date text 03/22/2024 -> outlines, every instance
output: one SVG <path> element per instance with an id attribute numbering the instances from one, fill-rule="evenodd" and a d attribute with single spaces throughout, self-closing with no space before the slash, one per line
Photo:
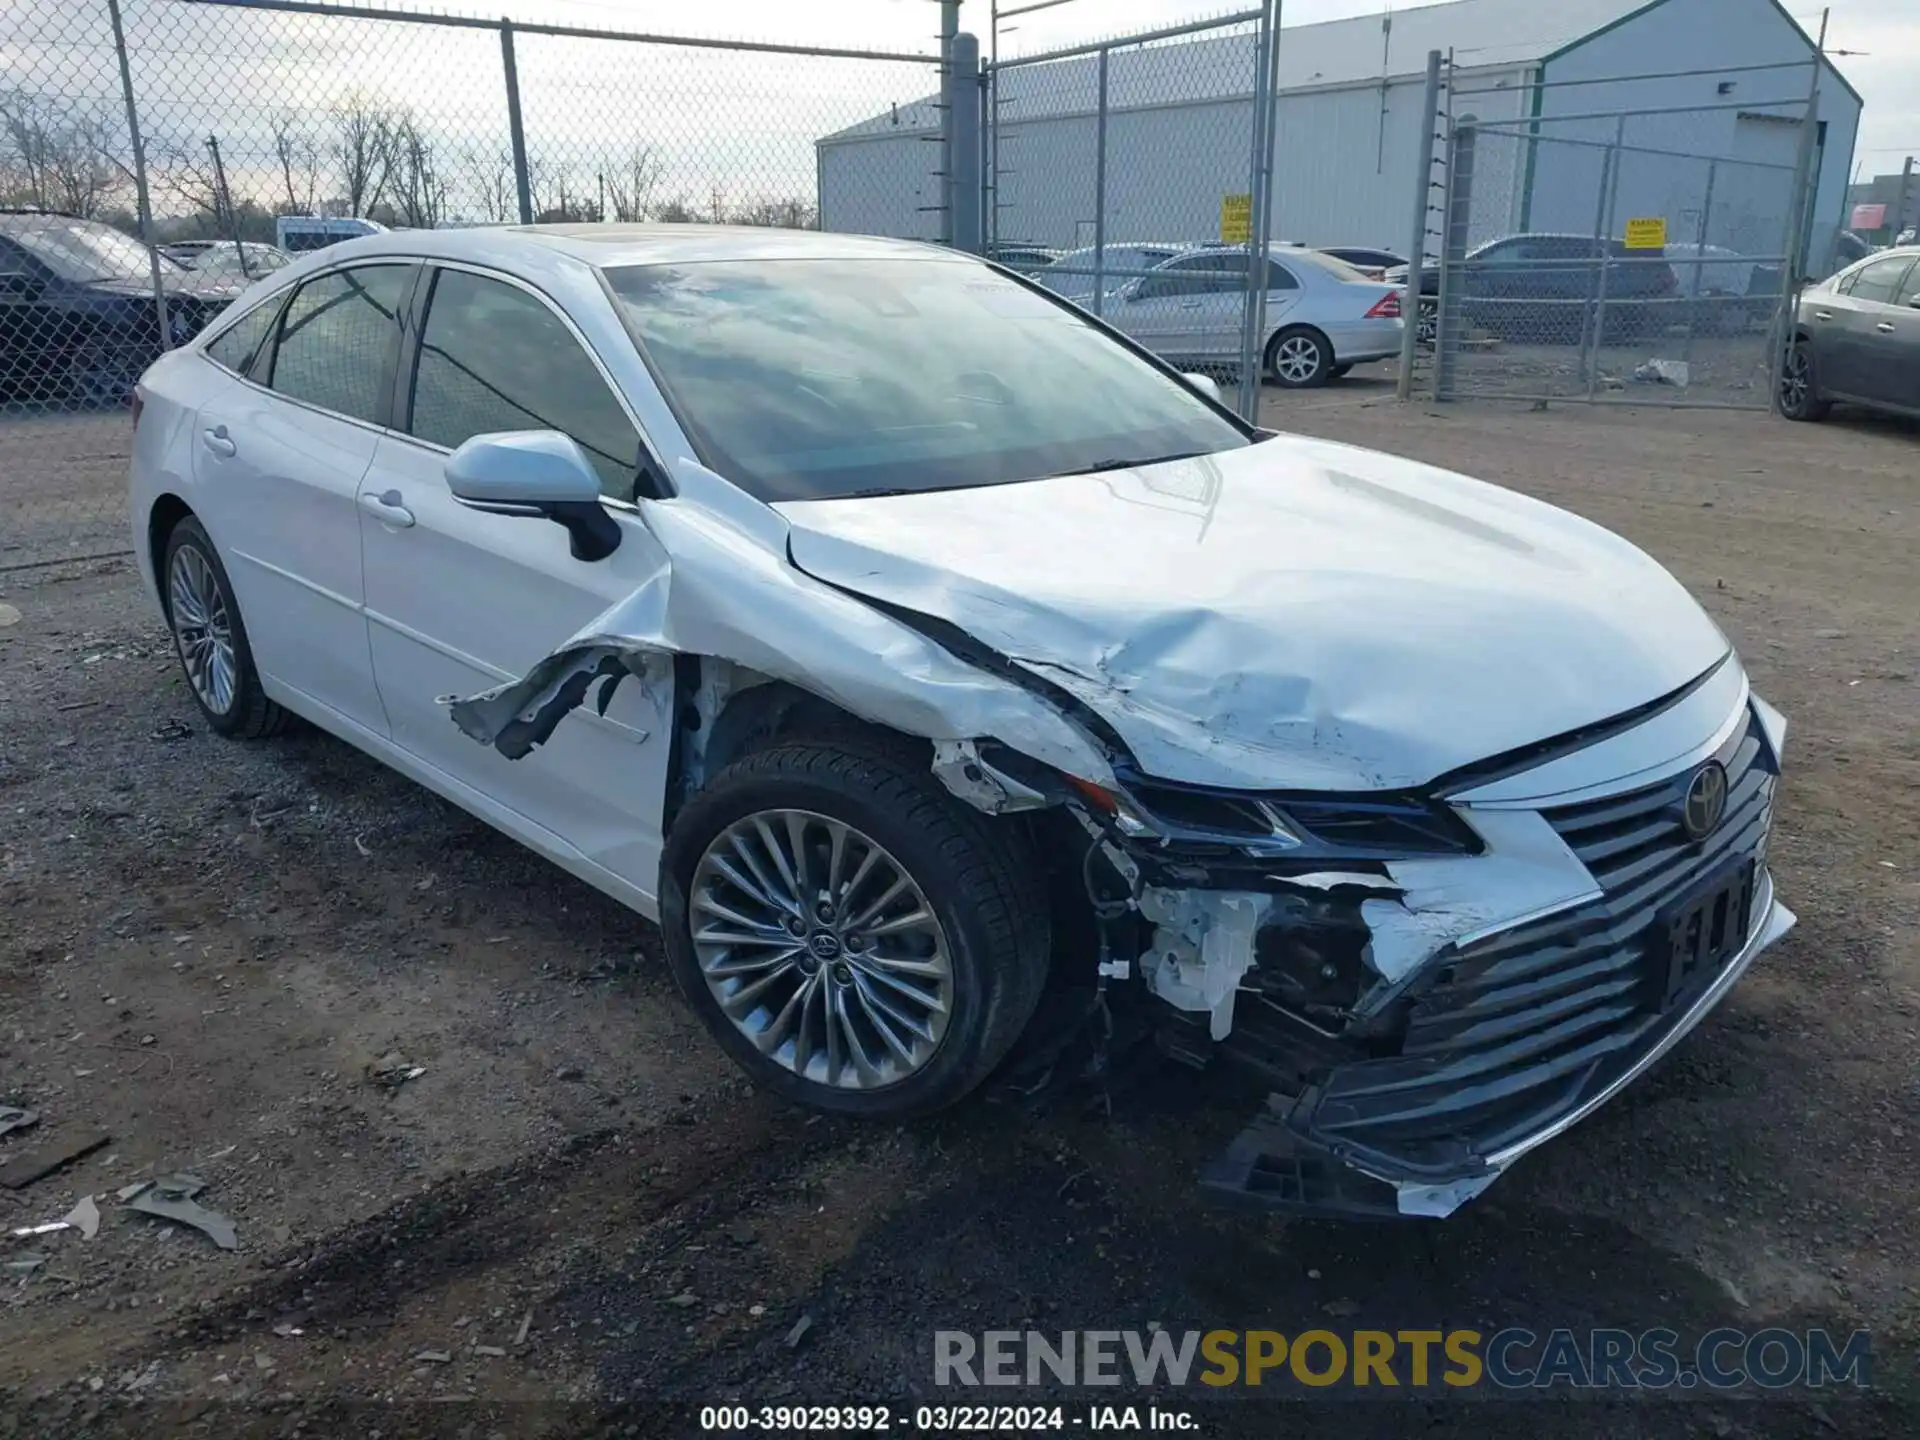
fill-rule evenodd
<path id="1" fill-rule="evenodd" d="M 886 1406 L 757 1406 L 735 1405 L 702 1406 L 698 1416 L 701 1430 L 718 1433 L 869 1433 L 893 1430 L 908 1433 L 971 1433 L 996 1434 L 1121 1431 L 1196 1432 L 1200 1426 L 1190 1411 L 1153 1405 L 1025 1406 L 963 1404 L 927 1406 L 896 1410 Z"/>

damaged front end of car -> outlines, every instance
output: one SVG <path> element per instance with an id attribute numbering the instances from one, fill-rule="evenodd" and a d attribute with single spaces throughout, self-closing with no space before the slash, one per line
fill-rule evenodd
<path id="1" fill-rule="evenodd" d="M 1190 1066 L 1224 1061 L 1257 1077 L 1266 1107 L 1202 1177 L 1211 1190 L 1293 1211 L 1354 1216 L 1445 1216 L 1482 1191 L 1522 1154 L 1579 1121 L 1647 1069 L 1717 1004 L 1757 954 L 1794 924 L 1766 872 L 1766 848 L 1785 722 L 1754 695 L 1730 650 L 1683 685 L 1635 709 L 1414 784 L 1348 789 L 1249 789 L 1151 773 L 1122 729 L 1154 737 L 1156 760 L 1178 747 L 1229 755 L 1243 771 L 1284 776 L 1286 759 L 1223 741 L 1206 715 L 1181 717 L 1135 689 L 1100 690 L 1090 665 L 982 641 L 962 605 L 942 607 L 931 590 L 890 594 L 797 564 L 781 516 L 734 500 L 719 478 L 692 473 L 708 504 L 646 511 L 672 563 L 658 580 L 601 616 L 520 681 L 451 705 L 467 735 L 517 758 L 547 739 L 566 714 L 627 680 L 673 686 L 687 737 L 677 783 L 697 791 L 739 713 L 769 725 L 776 706 L 732 708 L 747 690 L 796 696 L 930 744 L 932 772 L 957 799 L 995 816 L 1051 812 L 1078 863 L 1100 991 L 1131 984 L 1151 1003 L 1161 1050 Z M 1312 680 L 1266 679 L 1311 712 Z M 1301 768 L 1318 778 L 1332 762 L 1324 745 Z M 1312 733 L 1338 732 L 1338 713 Z"/>

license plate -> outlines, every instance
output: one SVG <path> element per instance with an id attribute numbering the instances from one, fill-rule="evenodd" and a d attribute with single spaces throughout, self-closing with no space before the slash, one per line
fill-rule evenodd
<path id="1" fill-rule="evenodd" d="M 1750 859 L 1722 875 L 1671 911 L 1666 922 L 1666 970 L 1662 1009 L 1707 976 L 1716 973 L 1746 945 L 1757 864 Z"/>

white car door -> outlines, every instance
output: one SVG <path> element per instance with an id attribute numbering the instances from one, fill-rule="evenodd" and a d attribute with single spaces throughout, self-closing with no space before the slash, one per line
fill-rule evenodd
<path id="1" fill-rule="evenodd" d="M 632 507 L 641 440 L 632 418 L 576 331 L 542 295 L 505 278 L 450 266 L 433 272 L 401 434 L 382 437 L 360 493 L 373 669 L 396 743 L 438 771 L 539 826 L 591 864 L 652 897 L 656 892 L 673 703 L 669 687 L 651 690 L 634 677 L 621 681 L 604 716 L 590 703 L 569 713 L 546 743 L 517 761 L 469 739 L 453 724 L 445 704 L 520 677 L 587 622 L 661 572 L 666 555 Z M 576 439 L 600 471 L 623 535 L 619 549 L 602 561 L 573 558 L 566 530 L 551 522 L 483 513 L 456 502 L 442 473 L 449 452 L 475 433 L 556 429 Z"/>
<path id="2" fill-rule="evenodd" d="M 270 691 L 279 686 L 383 737 L 388 727 L 373 677 L 368 640 L 357 494 L 386 424 L 400 337 L 397 316 L 415 267 L 408 262 L 383 262 L 330 271 L 305 281 L 292 296 L 257 357 L 227 351 L 227 363 L 246 371 L 212 392 L 199 408 L 193 445 L 199 508 L 229 572 L 246 623 L 253 657 Z M 220 345 L 247 325 L 245 319 L 208 351 L 218 361 Z"/>

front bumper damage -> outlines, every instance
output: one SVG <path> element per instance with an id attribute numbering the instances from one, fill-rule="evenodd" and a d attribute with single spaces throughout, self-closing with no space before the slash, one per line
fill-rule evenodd
<path id="1" fill-rule="evenodd" d="M 1182 1016 L 1163 1048 L 1188 1060 L 1226 1059 L 1254 1072 L 1270 1091 L 1264 1110 L 1202 1177 L 1210 1190 L 1292 1211 L 1343 1216 L 1446 1216 L 1487 1188 L 1520 1157 L 1593 1113 L 1658 1061 L 1726 996 L 1757 956 L 1791 929 L 1796 917 L 1776 899 L 1765 857 L 1785 722 L 1741 687 L 1736 713 L 1708 742 L 1649 776 L 1532 808 L 1461 808 L 1488 841 L 1486 853 L 1466 859 L 1389 863 L 1384 874 L 1263 875 L 1261 890 L 1142 892 L 1141 911 L 1157 927 L 1140 963 L 1149 988 Z M 1720 766 L 1728 780 L 1724 816 L 1705 836 L 1689 837 L 1680 818 L 1690 784 L 1704 766 Z M 1358 957 L 1364 983 L 1341 982 Z M 1505 918 L 1486 920 L 1488 903 L 1504 908 Z"/>

